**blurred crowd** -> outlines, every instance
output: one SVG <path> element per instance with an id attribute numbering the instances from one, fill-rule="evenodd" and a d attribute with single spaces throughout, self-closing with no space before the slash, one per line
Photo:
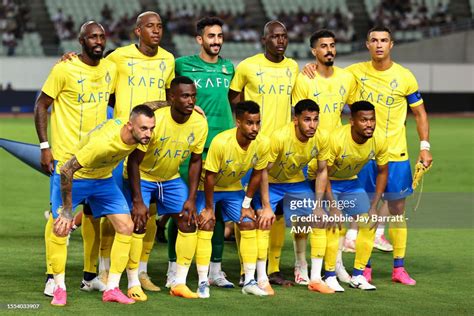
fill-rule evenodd
<path id="1" fill-rule="evenodd" d="M 11 56 L 15 54 L 15 48 L 17 47 L 18 43 L 23 37 L 24 33 L 33 31 L 34 27 L 30 14 L 30 8 L 27 1 L 0 0 L 0 31 L 2 39 L 2 44 L 6 49 L 7 55 Z"/>

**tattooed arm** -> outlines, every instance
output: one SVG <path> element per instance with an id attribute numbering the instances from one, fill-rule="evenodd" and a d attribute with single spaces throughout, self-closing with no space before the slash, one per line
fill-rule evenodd
<path id="1" fill-rule="evenodd" d="M 166 101 L 151 101 L 147 102 L 142 103 L 147 106 L 154 111 L 163 107 L 169 106 L 168 102 Z"/>
<path id="2" fill-rule="evenodd" d="M 54 224 L 54 233 L 57 235 L 62 237 L 67 236 L 71 228 L 73 219 L 72 210 L 72 188 L 73 176 L 76 171 L 82 168 L 80 164 L 77 160 L 75 156 L 74 156 L 64 164 L 60 169 L 61 189 L 62 200 L 63 204 L 61 212 L 56 220 Z"/>

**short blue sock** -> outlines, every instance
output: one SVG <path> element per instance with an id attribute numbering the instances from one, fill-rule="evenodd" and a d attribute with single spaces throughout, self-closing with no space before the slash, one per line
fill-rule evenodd
<path id="1" fill-rule="evenodd" d="M 363 275 L 363 270 L 355 269 L 354 267 L 352 276 L 355 277 L 361 275 Z"/>
<path id="2" fill-rule="evenodd" d="M 325 271 L 325 278 L 336 276 L 336 272 L 334 271 Z"/>
<path id="3" fill-rule="evenodd" d="M 404 267 L 404 258 L 395 258 L 394 261 L 394 268 Z"/>

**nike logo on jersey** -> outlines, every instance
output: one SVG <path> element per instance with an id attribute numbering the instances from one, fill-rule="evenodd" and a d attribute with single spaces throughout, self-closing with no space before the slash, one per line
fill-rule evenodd
<path id="1" fill-rule="evenodd" d="M 318 93 L 314 93 L 313 96 L 316 97 L 320 95 L 322 93 L 320 92 L 316 92 Z"/>
<path id="2" fill-rule="evenodd" d="M 82 84 L 86 79 L 85 78 L 83 79 L 77 80 L 78 85 L 79 84 Z"/>
<path id="3" fill-rule="evenodd" d="M 369 78 L 361 78 L 362 83 L 363 82 L 369 80 Z"/>
<path id="4" fill-rule="evenodd" d="M 170 138 L 170 136 L 166 137 L 160 137 L 160 141 L 162 141 L 162 142 Z"/>
<path id="5" fill-rule="evenodd" d="M 265 73 L 262 71 L 260 72 L 256 72 L 256 75 L 259 76 L 263 75 Z"/>
<path id="6" fill-rule="evenodd" d="M 226 164 L 230 164 L 233 160 L 229 159 L 225 161 Z"/>
<path id="7" fill-rule="evenodd" d="M 137 64 L 139 63 L 137 62 L 128 62 L 128 66 L 132 67 Z"/>

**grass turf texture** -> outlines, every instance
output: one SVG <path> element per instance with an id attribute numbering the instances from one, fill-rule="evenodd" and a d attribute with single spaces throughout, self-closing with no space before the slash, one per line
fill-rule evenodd
<path id="1" fill-rule="evenodd" d="M 472 161 L 474 144 L 472 136 L 473 120 L 464 118 L 432 118 L 431 123 L 431 143 L 435 164 L 425 179 L 424 192 L 448 192 L 447 199 L 452 198 L 447 205 L 456 204 L 456 192 L 469 193 L 465 206 L 460 208 L 467 222 L 462 229 L 454 227 L 437 229 L 430 227 L 409 230 L 408 246 L 406 264 L 407 269 L 418 282 L 415 288 L 391 283 L 392 255 L 375 251 L 372 258 L 374 283 L 378 291 L 366 292 L 347 288 L 344 294 L 325 295 L 311 292 L 301 285 L 291 288 L 274 287 L 276 296 L 261 298 L 240 294 L 240 288 L 231 290 L 211 288 L 211 298 L 207 300 L 187 300 L 170 296 L 164 286 L 167 263 L 166 245 L 157 243 L 152 252 L 149 273 L 162 288 L 161 293 L 148 293 L 148 302 L 126 306 L 101 302 L 101 293 L 86 293 L 79 290 L 79 285 L 82 278 L 82 242 L 79 230 L 73 233 L 69 244 L 66 282 L 68 287 L 68 305 L 62 308 L 52 307 L 49 299 L 43 295 L 45 263 L 43 234 L 45 222 L 42 212 L 48 208 L 49 181 L 46 177 L 28 167 L 4 151 L 0 151 L 0 231 L 0 258 L 1 276 L 0 315 L 7 311 L 6 304 L 25 303 L 38 303 L 42 306 L 37 310 L 28 312 L 39 314 L 63 313 L 122 314 L 149 314 L 153 313 L 174 314 L 193 313 L 220 314 L 225 311 L 234 314 L 287 314 L 291 313 L 312 314 L 332 314 L 336 311 L 353 314 L 372 313 L 405 314 L 474 314 L 473 299 L 473 217 L 473 206 L 472 202 L 474 165 Z M 32 119 L 2 119 L 0 121 L 0 137 L 33 143 L 37 142 Z M 234 243 L 226 243 L 223 266 L 230 279 L 237 284 L 239 272 L 239 266 Z M 282 271 L 289 277 L 293 276 L 292 268 L 294 259 L 291 238 L 288 233 L 282 256 Z M 416 158 L 418 144 L 414 121 L 410 118 L 407 125 L 410 153 L 412 164 Z M 196 289 L 197 277 L 194 264 L 189 273 L 188 284 L 192 289 Z M 431 216 L 430 209 L 421 207 L 416 216 L 427 218 Z M 351 271 L 353 255 L 344 254 L 345 266 Z M 122 275 L 121 289 L 126 291 L 126 275 Z M 451 208 L 443 208 L 439 212 L 447 213 L 452 212 Z"/>

